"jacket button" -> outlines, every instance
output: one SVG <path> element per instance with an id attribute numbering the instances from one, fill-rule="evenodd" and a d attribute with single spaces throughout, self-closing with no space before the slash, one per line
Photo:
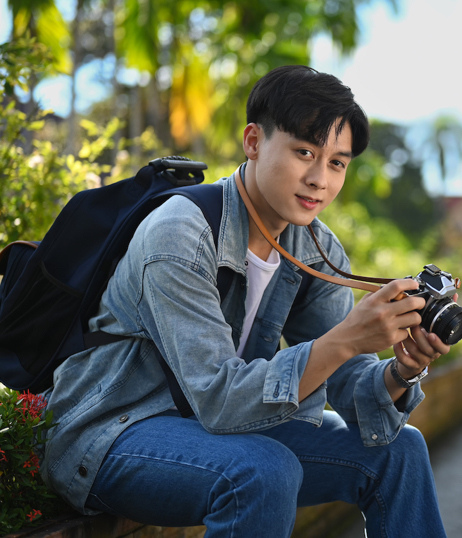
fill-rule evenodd
<path id="1" fill-rule="evenodd" d="M 86 467 L 84 466 L 80 466 L 78 470 L 79 474 L 83 477 L 86 477 L 88 472 Z"/>
<path id="2" fill-rule="evenodd" d="M 129 418 L 129 415 L 125 415 L 127 414 L 123 415 L 119 418 L 119 422 L 121 423 L 125 423 Z"/>
<path id="3" fill-rule="evenodd" d="M 378 439 L 378 435 L 374 433 L 371 437 L 374 441 Z"/>

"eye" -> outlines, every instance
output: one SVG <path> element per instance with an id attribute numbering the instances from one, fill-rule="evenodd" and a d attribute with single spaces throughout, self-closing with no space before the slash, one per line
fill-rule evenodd
<path id="1" fill-rule="evenodd" d="M 336 167 L 345 169 L 346 168 L 346 164 L 341 161 L 337 160 L 334 160 L 330 162 Z"/>
<path id="2" fill-rule="evenodd" d="M 299 149 L 297 150 L 302 156 L 309 157 L 313 157 L 313 153 L 310 150 L 306 149 Z"/>

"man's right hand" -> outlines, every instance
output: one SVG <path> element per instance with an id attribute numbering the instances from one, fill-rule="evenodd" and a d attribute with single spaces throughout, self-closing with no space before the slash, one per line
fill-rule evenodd
<path id="1" fill-rule="evenodd" d="M 356 355 L 379 352 L 403 341 L 408 337 L 408 328 L 419 325 L 422 317 L 415 311 L 425 307 L 425 301 L 422 297 L 406 296 L 400 300 L 394 300 L 405 291 L 418 288 L 418 284 L 413 279 L 403 279 L 393 281 L 376 292 L 365 295 L 341 323 L 337 325 L 314 342 L 311 350 L 310 357 L 299 387 L 299 395 L 300 401 L 310 394 L 347 361 Z"/>
<path id="2" fill-rule="evenodd" d="M 394 300 L 404 292 L 418 288 L 418 284 L 412 279 L 399 279 L 383 286 L 379 291 L 365 295 L 336 329 L 343 331 L 346 339 L 345 344 L 350 350 L 351 357 L 364 353 L 377 353 L 403 341 L 409 336 L 408 329 L 421 324 L 421 317 L 416 311 L 425 307 L 425 298 L 405 295 L 401 300 Z"/>

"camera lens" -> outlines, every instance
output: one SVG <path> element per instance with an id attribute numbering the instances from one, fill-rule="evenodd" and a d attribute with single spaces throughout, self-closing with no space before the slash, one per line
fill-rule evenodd
<path id="1" fill-rule="evenodd" d="M 422 325 L 428 332 L 432 332 L 438 335 L 442 341 L 446 344 L 452 345 L 458 342 L 462 337 L 462 308 L 450 298 L 445 298 L 431 303 L 422 313 Z"/>

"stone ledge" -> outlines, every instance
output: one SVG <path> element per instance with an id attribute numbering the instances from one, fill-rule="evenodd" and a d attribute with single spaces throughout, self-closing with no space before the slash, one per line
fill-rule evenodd
<path id="1" fill-rule="evenodd" d="M 9 535 L 3 538 L 203 538 L 206 527 L 168 528 L 142 525 L 122 518 L 115 518 L 106 514 L 89 517 L 77 515 L 58 519 L 41 527 L 25 529 L 17 533 Z M 452 428 L 462 423 L 462 399 L 460 395 L 462 388 L 462 357 L 446 366 L 433 369 L 427 378 L 423 380 L 422 384 L 426 397 L 413 413 L 409 423 L 420 429 L 429 445 L 435 442 Z M 348 526 L 348 522 L 356 517 L 359 511 L 356 506 L 340 502 L 337 502 L 299 509 L 292 538 L 325 538 L 338 536 L 340 532 Z"/>
<path id="2" fill-rule="evenodd" d="M 94 516 L 85 516 L 76 513 L 59 518 L 51 522 L 46 522 L 43 526 L 27 528 L 2 538 L 203 538 L 205 531 L 205 527 L 168 528 L 153 526 L 148 526 L 123 518 L 117 518 L 104 513 Z"/>

